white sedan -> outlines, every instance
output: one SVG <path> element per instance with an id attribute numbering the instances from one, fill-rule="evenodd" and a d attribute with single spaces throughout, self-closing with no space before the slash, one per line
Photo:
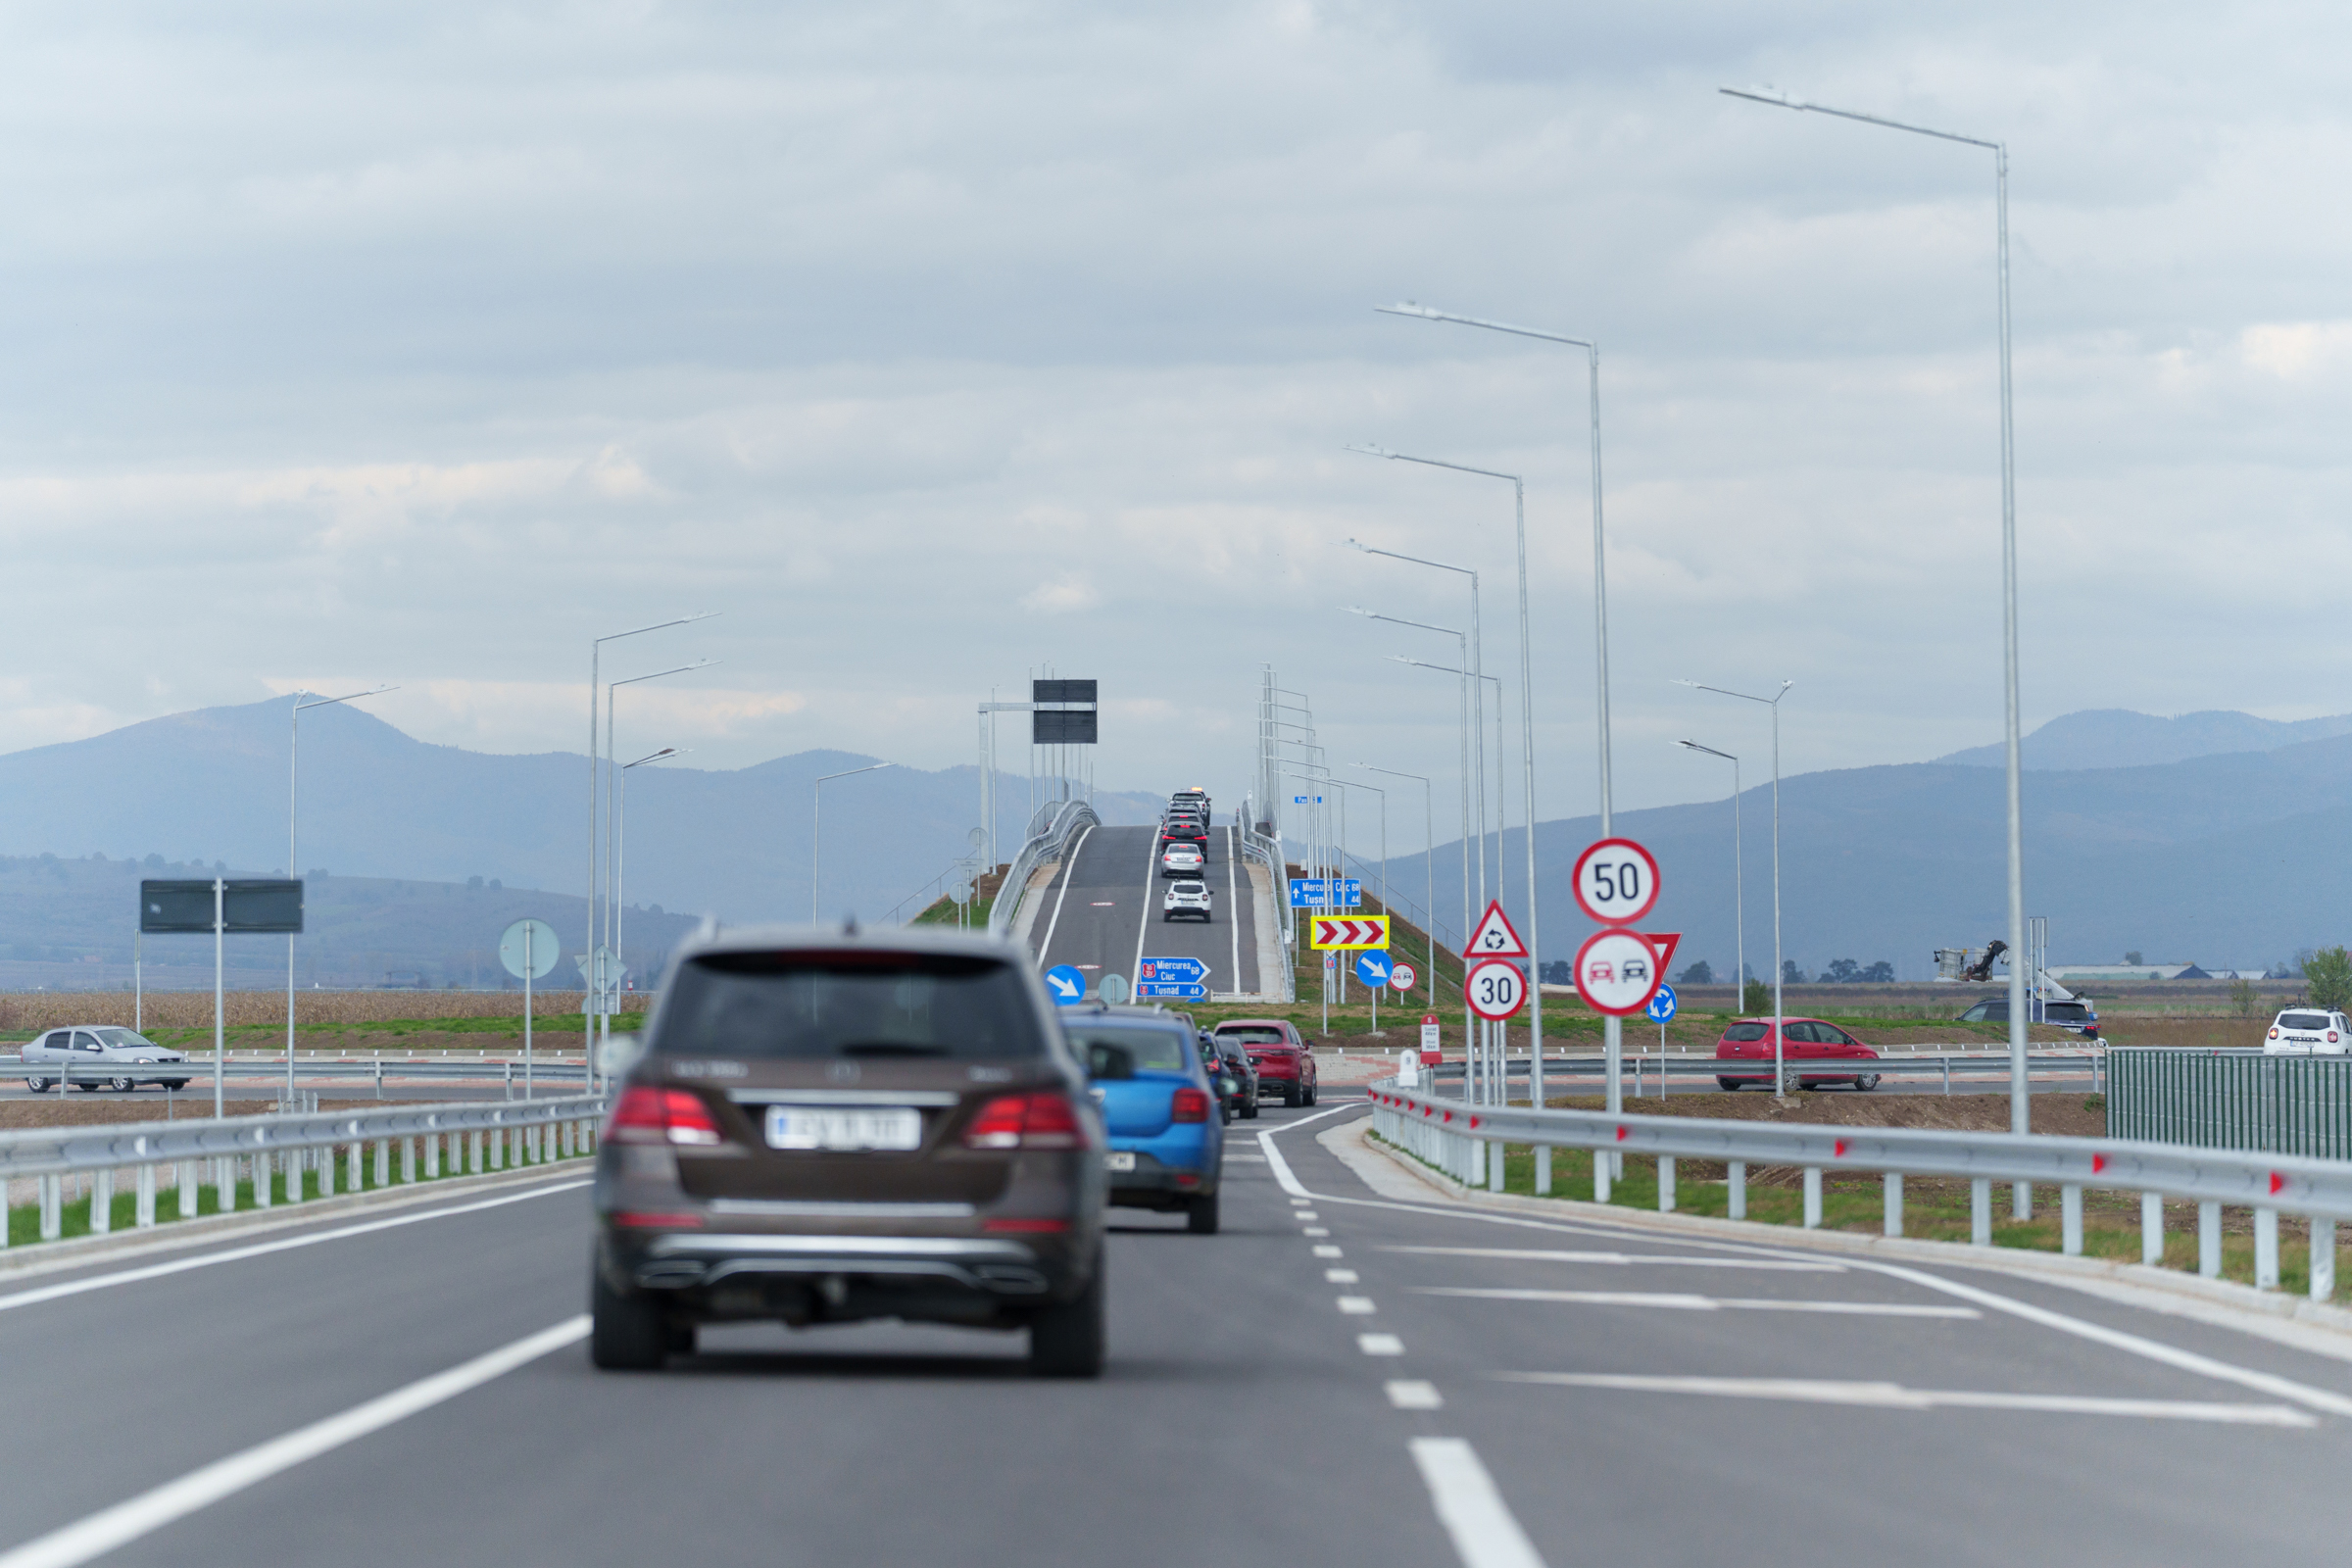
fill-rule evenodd
<path id="1" fill-rule="evenodd" d="M 130 1029 L 108 1025 L 88 1025 L 50 1030 L 23 1047 L 20 1058 L 29 1070 L 25 1080 L 29 1090 L 39 1094 L 63 1077 L 66 1064 L 72 1064 L 74 1085 L 90 1092 L 104 1085 L 121 1092 L 132 1092 L 141 1082 L 162 1082 L 172 1089 L 183 1088 L 189 1080 L 183 1072 L 156 1071 L 162 1064 L 185 1065 L 186 1054 L 159 1046 Z M 57 1064 L 53 1074 L 40 1074 L 35 1063 Z"/>
<path id="2" fill-rule="evenodd" d="M 1195 843 L 1176 841 L 1165 845 L 1160 858 L 1161 875 L 1198 878 L 1204 873 L 1205 858 L 1202 848 Z"/>
<path id="3" fill-rule="evenodd" d="M 1211 891 L 1202 880 L 1181 880 L 1168 885 L 1163 901 L 1163 921 L 1173 921 L 1180 918 L 1197 918 L 1204 922 L 1211 921 Z"/>

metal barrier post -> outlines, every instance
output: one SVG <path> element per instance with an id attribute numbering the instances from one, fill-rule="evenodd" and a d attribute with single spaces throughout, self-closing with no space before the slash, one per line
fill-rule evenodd
<path id="1" fill-rule="evenodd" d="M 1803 1172 L 1803 1228 L 1818 1228 L 1822 1222 L 1822 1170 L 1818 1167 L 1806 1167 Z"/>
<path id="2" fill-rule="evenodd" d="M 1903 1235 L 1903 1176 L 1897 1172 L 1887 1172 L 1883 1177 L 1884 1199 L 1883 1232 L 1886 1237 L 1899 1237 Z"/>
<path id="3" fill-rule="evenodd" d="M 256 1208 L 266 1209 L 271 1206 L 273 1200 L 273 1172 L 276 1156 L 266 1152 L 258 1152 L 253 1156 L 254 1170 L 253 1190 Z M 290 1177 L 288 1187 L 288 1202 L 298 1201 L 300 1197 L 299 1177 Z"/>
<path id="4" fill-rule="evenodd" d="M 220 1213 L 234 1212 L 236 1204 L 236 1162 L 233 1156 L 221 1156 L 215 1159 L 215 1176 L 218 1194 L 218 1208 Z"/>
<path id="5" fill-rule="evenodd" d="M 114 1178 L 115 1172 L 110 1168 L 93 1172 L 91 1187 L 88 1228 L 91 1234 L 107 1234 L 111 1229 Z"/>
<path id="6" fill-rule="evenodd" d="M 1674 1158 L 1662 1155 L 1657 1161 L 1657 1177 L 1658 1189 L 1657 1207 L 1660 1212 L 1673 1212 L 1677 1206 L 1676 1166 Z"/>
<path id="7" fill-rule="evenodd" d="M 1991 1246 L 1991 1181 L 1987 1178 L 1976 1178 L 1971 1180 L 1971 1244 L 1977 1246 Z"/>
<path id="8" fill-rule="evenodd" d="M 39 1238 L 45 1241 L 58 1239 L 62 1235 L 63 1174 L 52 1174 L 37 1178 L 37 1190 L 39 1210 Z"/>
<path id="9" fill-rule="evenodd" d="M 428 1134 L 424 1140 L 425 1175 L 427 1180 L 439 1179 L 440 1174 L 442 1143 L 439 1133 Z"/>
<path id="10" fill-rule="evenodd" d="M 2310 1296 L 2314 1300 L 2328 1301 L 2332 1299 L 2335 1287 L 2335 1223 L 2332 1219 L 2316 1217 L 2310 1220 Z"/>
<path id="11" fill-rule="evenodd" d="M 319 1179 L 318 1183 L 319 1197 L 324 1198 L 333 1196 L 335 1189 L 336 1149 L 331 1145 L 317 1152 Z"/>
<path id="12" fill-rule="evenodd" d="M 363 1190 L 364 1186 L 362 1166 L 364 1147 L 362 1143 L 355 1141 L 347 1149 L 348 1167 L 345 1191 L 356 1194 Z M 379 1152 L 379 1165 L 382 1158 Z"/>
<path id="13" fill-rule="evenodd" d="M 2218 1278 L 2221 1272 L 2222 1256 L 2221 1226 L 2221 1204 L 2217 1201 L 2201 1201 L 2198 1206 L 2198 1221 L 2199 1276 L 2206 1278 Z"/>
<path id="14" fill-rule="evenodd" d="M 2258 1206 L 2254 1211 L 2255 1264 L 2255 1288 L 2262 1291 L 2276 1291 L 2279 1286 L 2278 1212 L 2274 1208 Z"/>
<path id="15" fill-rule="evenodd" d="M 1489 1146 L 1487 1157 L 1489 1170 L 1489 1191 L 1501 1194 L 1505 1189 L 1506 1147 L 1498 1142 Z"/>
<path id="16" fill-rule="evenodd" d="M 181 1160 L 177 1168 L 175 1183 L 180 1219 L 189 1219 L 197 1216 L 200 1204 L 201 1163 L 198 1159 Z"/>
<path id="17" fill-rule="evenodd" d="M 1746 1166 L 1744 1161 L 1733 1160 L 1728 1163 L 1728 1213 L 1730 1218 L 1743 1220 L 1746 1216 Z"/>
<path id="18" fill-rule="evenodd" d="M 374 1170 L 374 1185 L 380 1189 L 390 1186 L 390 1142 L 386 1140 L 377 1140 L 375 1146 Z"/>
<path id="19" fill-rule="evenodd" d="M 414 1137 L 401 1140 L 401 1180 L 403 1184 L 413 1184 L 416 1181 L 417 1142 Z"/>
<path id="20" fill-rule="evenodd" d="M 1540 1196 L 1547 1196 L 1552 1192 L 1551 1145 L 1536 1145 L 1534 1152 L 1535 1164 L 1534 1179 L 1534 1190 Z"/>
<path id="21" fill-rule="evenodd" d="M 1611 1152 L 1604 1150 L 1595 1150 L 1593 1155 L 1594 1165 L 1593 1182 L 1594 1201 L 1604 1203 L 1610 1201 L 1610 1179 Z"/>
<path id="22" fill-rule="evenodd" d="M 156 1223 L 156 1204 L 157 1183 L 156 1168 L 152 1163 L 138 1166 L 135 1193 L 134 1225 L 139 1228 L 152 1228 Z"/>
<path id="23" fill-rule="evenodd" d="M 2160 1194 L 2149 1192 L 2141 1195 L 2141 1260 L 2143 1265 L 2154 1266 L 2161 1262 L 2164 1252 L 2164 1232 L 2163 1201 Z"/>
<path id="24" fill-rule="evenodd" d="M 2077 1184 L 2062 1184 L 2061 1189 L 2061 1250 L 2064 1256 L 2080 1256 L 2082 1250 L 2082 1188 Z"/>

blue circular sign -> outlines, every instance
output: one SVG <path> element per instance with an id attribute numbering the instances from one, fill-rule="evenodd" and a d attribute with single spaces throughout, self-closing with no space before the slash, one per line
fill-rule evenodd
<path id="1" fill-rule="evenodd" d="M 1671 985 L 1661 982 L 1646 1006 L 1647 1016 L 1653 1021 L 1662 1023 L 1670 1021 L 1674 1018 L 1678 1009 L 1677 997 Z"/>
<path id="2" fill-rule="evenodd" d="M 1073 1005 L 1084 1000 L 1088 984 L 1083 973 L 1073 965 L 1061 964 L 1049 969 L 1044 977 L 1051 995 L 1057 1005 Z"/>
<path id="3" fill-rule="evenodd" d="M 1355 972 L 1361 984 L 1376 988 L 1384 986 L 1388 983 L 1393 963 L 1385 952 L 1369 951 L 1359 955 L 1355 964 Z"/>

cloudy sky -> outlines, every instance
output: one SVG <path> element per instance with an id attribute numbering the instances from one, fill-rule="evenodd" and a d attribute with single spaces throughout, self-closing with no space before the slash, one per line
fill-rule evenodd
<path id="1" fill-rule="evenodd" d="M 1347 605 L 1451 625 L 1468 614 L 1460 579 L 1349 552 L 1349 536 L 1482 571 L 1488 665 L 1518 685 L 1508 485 L 1348 454 L 1370 443 L 1526 475 L 1543 815 L 1592 808 L 1592 592 L 1585 364 L 1576 351 L 1373 313 L 1401 298 L 1600 341 L 1619 805 L 1719 795 L 1681 735 L 1763 757 L 1756 714 L 1670 684 L 1678 676 L 1762 690 L 1791 678 L 1783 752 L 1788 771 L 1927 758 L 1999 736 L 1998 470 L 1991 159 L 1986 152 L 1718 97 L 1750 82 L 2010 143 L 2025 710 L 2240 708 L 2280 718 L 2343 711 L 2347 382 L 2345 24 L 2320 6 L 1442 3 L 444 4 L 31 4 L 0 18 L 0 529 L 10 570 L 0 718 L 12 750 L 193 707 L 398 681 L 374 710 L 424 739 L 505 752 L 579 747 L 590 636 L 707 608 L 719 619 L 616 648 L 607 673 L 723 662 L 630 694 L 634 731 L 723 767 L 822 745 L 936 767 L 970 759 L 973 704 L 1044 665 L 1103 681 L 1105 785 L 1245 787 L 1259 663 L 1310 697 L 1332 758 L 1451 775 L 1454 688 L 1389 656 L 1448 660 L 1447 640 L 1348 616 Z"/>

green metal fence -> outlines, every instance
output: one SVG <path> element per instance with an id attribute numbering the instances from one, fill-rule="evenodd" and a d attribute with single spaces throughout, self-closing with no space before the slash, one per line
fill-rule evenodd
<path id="1" fill-rule="evenodd" d="M 2264 1055 L 2260 1051 L 2115 1047 L 2108 1052 L 2107 1125 L 2109 1136 L 2210 1148 L 2352 1159 L 2352 1056 Z"/>

